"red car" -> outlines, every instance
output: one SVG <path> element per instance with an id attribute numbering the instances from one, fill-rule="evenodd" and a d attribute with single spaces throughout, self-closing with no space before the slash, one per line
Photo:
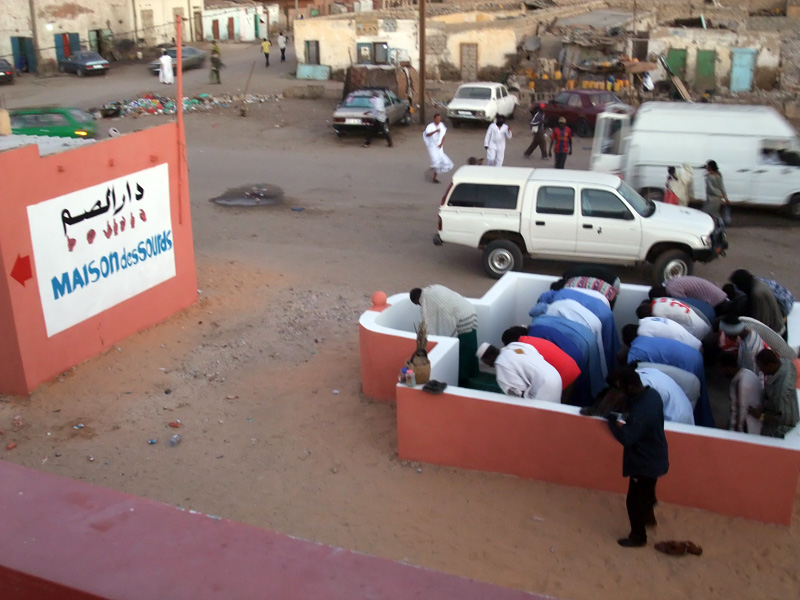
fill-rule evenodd
<path id="1" fill-rule="evenodd" d="M 559 93 L 545 105 L 546 120 L 548 125 L 555 126 L 560 117 L 565 117 L 568 125 L 578 137 L 588 137 L 592 135 L 598 114 L 602 113 L 607 105 L 612 103 L 625 104 L 613 92 L 600 90 L 566 90 Z"/>

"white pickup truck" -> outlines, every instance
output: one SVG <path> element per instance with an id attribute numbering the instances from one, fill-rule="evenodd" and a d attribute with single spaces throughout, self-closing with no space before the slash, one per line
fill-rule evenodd
<path id="1" fill-rule="evenodd" d="M 610 174 L 582 171 L 506 167 L 464 166 L 456 172 L 439 209 L 439 227 L 433 244 L 454 243 L 482 249 L 484 267 L 489 277 L 498 278 L 507 272 L 521 270 L 524 254 L 561 260 L 614 263 L 630 265 L 649 263 L 654 266 L 653 281 L 659 284 L 672 277 L 692 274 L 695 261 L 708 262 L 723 254 L 728 246 L 724 232 L 709 215 L 694 209 L 654 202 L 643 198 L 619 177 Z"/>

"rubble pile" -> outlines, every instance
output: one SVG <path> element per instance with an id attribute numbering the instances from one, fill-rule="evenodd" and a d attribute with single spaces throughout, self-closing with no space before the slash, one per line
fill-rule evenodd
<path id="1" fill-rule="evenodd" d="M 154 115 L 171 115 L 177 112 L 177 99 L 156 94 L 145 94 L 140 98 L 120 100 L 108 103 L 98 108 L 89 109 L 96 118 L 138 117 Z M 195 96 L 183 98 L 183 112 L 199 112 L 233 108 L 238 109 L 244 104 L 251 104 L 278 101 L 283 97 L 279 95 L 237 94 L 238 95 L 225 94 L 217 97 L 207 93 L 203 93 Z"/>

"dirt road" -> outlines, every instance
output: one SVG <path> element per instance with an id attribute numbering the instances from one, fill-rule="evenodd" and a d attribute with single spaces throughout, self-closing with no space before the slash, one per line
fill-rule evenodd
<path id="1" fill-rule="evenodd" d="M 495 475 L 397 461 L 393 407 L 364 398 L 360 391 L 357 320 L 375 289 L 393 293 L 436 282 L 477 297 L 493 284 L 482 273 L 478 251 L 432 244 L 438 204 L 448 182 L 436 187 L 424 178 L 427 161 L 419 125 L 396 130 L 394 149 L 378 140 L 367 150 L 358 139 L 337 140 L 328 124 L 335 102 L 333 95 L 318 101 L 280 99 L 253 105 L 247 119 L 232 110 L 189 115 L 186 120 L 200 302 L 172 319 L 124 341 L 104 355 L 81 364 L 27 398 L 3 397 L 0 406 L 2 441 L 19 443 L 2 458 L 27 466 L 297 536 L 486 581 L 569 599 L 642 598 L 794 598 L 800 583 L 795 561 L 800 552 L 799 508 L 791 528 L 781 528 L 668 505 L 660 506 L 657 539 L 692 539 L 705 547 L 703 558 L 670 559 L 652 550 L 621 550 L 613 540 L 627 532 L 623 497 Z M 800 293 L 795 256 L 800 236 L 797 226 L 770 212 L 736 212 L 728 258 L 697 269 L 699 274 L 721 283 L 733 269 L 743 267 L 776 278 Z M 10 106 L 54 101 L 86 107 L 159 86 L 140 66 L 125 66 L 104 80 L 26 80 L 4 91 Z M 228 188 L 261 182 L 282 188 L 285 202 L 273 207 L 223 208 L 208 201 Z M 241 88 L 258 49 L 246 46 L 224 47 L 223 89 Z M 457 165 L 482 152 L 483 129 L 465 128 L 449 131 L 445 148 Z M 288 78 L 292 62 L 267 72 L 259 61 L 252 92 L 277 93 L 296 82 Z M 529 139 L 519 118 L 506 156 L 508 165 L 542 164 L 521 158 Z M 125 132 L 156 124 L 165 116 L 107 122 Z M 168 421 L 181 420 L 183 444 L 167 448 Z M 187 92 L 218 91 L 205 83 L 206 72 L 193 72 Z M 556 274 L 564 265 L 530 260 L 525 270 Z M 587 144 L 580 143 L 569 167 L 588 164 Z M 625 282 L 645 282 L 647 277 L 636 269 L 621 269 Z"/>

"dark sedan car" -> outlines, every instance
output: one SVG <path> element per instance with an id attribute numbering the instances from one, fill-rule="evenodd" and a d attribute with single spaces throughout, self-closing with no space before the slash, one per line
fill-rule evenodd
<path id="1" fill-rule="evenodd" d="M 75 73 L 80 77 L 91 74 L 101 74 L 103 75 L 109 71 L 109 62 L 96 52 L 88 51 L 80 51 L 72 54 L 68 57 L 58 59 L 58 70 L 63 73 Z"/>
<path id="2" fill-rule="evenodd" d="M 208 53 L 193 47 L 185 46 L 182 49 L 182 67 L 184 71 L 188 69 L 197 68 L 201 67 L 204 63 Z M 177 70 L 177 48 L 170 48 L 165 51 L 172 58 L 173 72 Z M 159 58 L 149 63 L 149 68 L 153 74 L 159 74 L 161 65 Z"/>
<path id="3" fill-rule="evenodd" d="M 587 137 L 591 136 L 596 123 L 597 115 L 603 112 L 606 106 L 612 103 L 625 104 L 613 92 L 599 90 L 569 90 L 560 92 L 545 105 L 545 112 L 548 125 L 555 126 L 560 117 L 565 117 L 568 125 L 578 137 Z"/>
<path id="4" fill-rule="evenodd" d="M 0 59 L 0 83 L 14 83 L 14 68 L 8 61 L 4 59 Z"/>

